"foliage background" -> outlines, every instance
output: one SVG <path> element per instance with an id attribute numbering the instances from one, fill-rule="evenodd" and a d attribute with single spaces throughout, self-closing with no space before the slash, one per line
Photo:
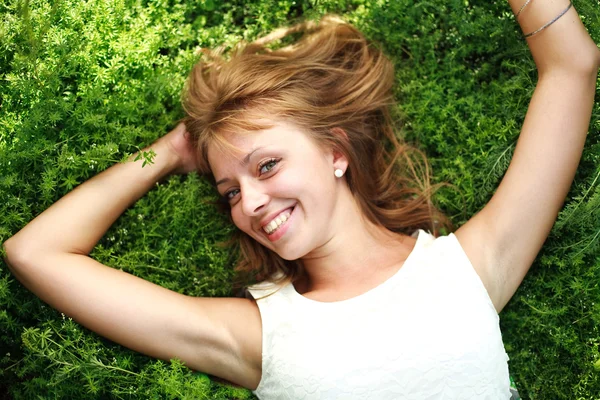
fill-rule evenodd
<path id="1" fill-rule="evenodd" d="M 536 80 L 535 64 L 505 0 L 432 0 L 428 1 L 306 0 L 251 1 L 105 0 L 6 0 L 0 4 L 0 240 L 2 243 L 71 189 L 167 132 L 182 115 L 179 94 L 199 47 L 231 46 L 241 39 L 252 40 L 280 26 L 332 12 L 340 13 L 380 44 L 397 66 L 396 94 L 406 123 L 399 135 L 423 148 L 429 156 L 436 182 L 446 181 L 458 186 L 460 192 L 440 190 L 434 199 L 459 227 L 487 203 L 508 167 Z M 600 108 L 596 102 L 583 156 L 574 183 L 554 228 L 521 287 L 501 315 L 501 325 L 511 373 L 524 399 L 600 399 Z M 94 334 L 48 306 L 23 287 L 0 262 L 0 393 L 3 398 L 26 399 L 180 399 L 248 399 L 251 393 L 190 370 L 176 360 L 170 364 L 138 354 Z M 158 185 L 123 214 L 92 251 L 91 257 L 173 290 L 193 296 L 231 296 L 232 255 L 215 245 L 233 230 L 204 200 L 215 199 L 210 187 L 194 173 L 184 177 L 173 177 Z M 588 0 L 573 1 L 596 44 L 600 42 L 600 7 Z"/>

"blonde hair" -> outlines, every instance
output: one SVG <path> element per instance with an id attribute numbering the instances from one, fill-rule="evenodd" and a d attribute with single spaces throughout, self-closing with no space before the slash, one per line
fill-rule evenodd
<path id="1" fill-rule="evenodd" d="M 428 230 L 437 238 L 441 230 L 452 232 L 454 228 L 450 219 L 432 205 L 431 198 L 434 192 L 446 183 L 430 186 L 430 172 L 427 158 L 423 152 L 397 139 L 391 114 L 395 104 L 392 91 L 394 80 L 394 67 L 385 55 L 358 30 L 335 15 L 326 15 L 319 22 L 307 21 L 288 28 L 281 28 L 249 44 L 241 42 L 227 59 L 221 50 L 201 50 L 210 60 L 198 62 L 191 72 L 183 94 L 183 106 L 187 116 L 184 121 L 189 132 L 196 142 L 198 151 L 199 173 L 208 175 L 213 179 L 207 159 L 208 145 L 229 146 L 222 135 L 231 132 L 250 132 L 271 127 L 257 122 L 257 117 L 272 116 L 291 120 L 320 144 L 334 146 L 350 160 L 345 180 L 366 217 L 371 221 L 392 231 L 409 235 L 418 229 Z M 280 285 L 298 280 L 304 273 L 301 262 L 285 260 L 239 230 L 233 239 L 239 250 L 236 287 L 244 287 L 248 282 L 266 280 L 278 273 L 279 277 L 274 283 Z M 267 47 L 268 43 L 298 32 L 304 33 L 296 43 L 274 50 Z M 409 158 L 411 153 L 421 156 L 423 167 Z M 341 128 L 348 136 L 334 134 L 335 128 Z"/>

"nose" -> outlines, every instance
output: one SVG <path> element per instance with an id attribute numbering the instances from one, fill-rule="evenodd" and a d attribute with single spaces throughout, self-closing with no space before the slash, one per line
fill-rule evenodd
<path id="1" fill-rule="evenodd" d="M 259 182 L 247 181 L 240 185 L 241 203 L 244 214 L 248 216 L 255 216 L 268 204 L 269 196 Z"/>

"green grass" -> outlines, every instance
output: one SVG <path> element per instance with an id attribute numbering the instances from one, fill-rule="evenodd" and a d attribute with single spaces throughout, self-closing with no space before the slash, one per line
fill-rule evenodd
<path id="1" fill-rule="evenodd" d="M 9 0 L 0 6 L 0 242 L 4 241 L 79 184 L 167 132 L 182 115 L 180 92 L 199 47 L 232 46 L 240 39 L 250 40 L 301 17 L 316 18 L 329 11 L 342 14 L 383 46 L 396 65 L 398 110 L 407 124 L 399 134 L 423 149 L 429 155 L 436 182 L 449 181 L 461 191 L 440 190 L 434 200 L 460 226 L 489 201 L 509 164 L 536 80 L 536 69 L 521 32 L 505 0 L 436 0 L 419 2 L 346 0 L 312 1 L 302 0 L 217 2 L 209 0 L 181 3 L 177 1 L 23 1 Z M 509 367 L 524 399 L 600 399 L 600 114 L 600 108 L 596 102 L 583 156 L 574 183 L 554 228 L 521 287 L 500 315 L 504 342 L 510 358 Z M 24 288 L 0 262 L 0 394 L 16 399 L 165 399 L 252 399 L 250 392 L 225 385 L 174 362 L 170 364 L 138 354 L 94 334 L 49 307 Z M 181 293 L 197 296 L 231 296 L 233 255 L 216 245 L 234 229 L 205 201 L 216 198 L 209 185 L 194 173 L 184 177 L 173 177 L 157 186 L 122 215 L 90 254 L 95 259 Z M 600 43 L 600 10 L 593 1 L 573 1 L 593 39 Z"/>

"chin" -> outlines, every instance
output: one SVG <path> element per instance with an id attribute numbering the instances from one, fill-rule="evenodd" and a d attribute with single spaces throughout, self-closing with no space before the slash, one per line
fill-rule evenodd
<path id="1" fill-rule="evenodd" d="M 276 253 L 283 259 L 289 261 L 294 261 L 302 257 L 292 254 L 280 253 Z"/>
<path id="2" fill-rule="evenodd" d="M 299 259 L 303 257 L 306 253 L 307 252 L 301 252 L 297 251 L 297 247 L 296 249 L 292 250 L 283 249 L 279 251 L 277 251 L 274 249 L 270 249 L 270 250 L 278 255 L 278 256 L 287 261 L 294 261 Z"/>

